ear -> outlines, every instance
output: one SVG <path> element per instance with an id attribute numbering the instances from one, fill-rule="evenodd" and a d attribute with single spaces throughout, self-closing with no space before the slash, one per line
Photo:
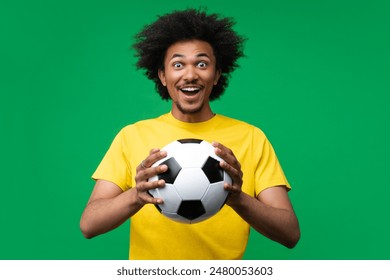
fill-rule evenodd
<path id="1" fill-rule="evenodd" d="M 214 81 L 214 86 L 217 85 L 218 82 L 220 77 L 221 77 L 221 70 L 219 69 L 215 71 L 217 72 L 216 73 Z"/>
<path id="2" fill-rule="evenodd" d="M 167 86 L 166 85 L 165 73 L 163 69 L 159 69 L 158 71 L 158 75 L 160 80 L 163 85 L 163 86 Z"/>

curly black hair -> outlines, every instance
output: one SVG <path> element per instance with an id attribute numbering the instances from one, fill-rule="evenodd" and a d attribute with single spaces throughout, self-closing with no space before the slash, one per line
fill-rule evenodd
<path id="1" fill-rule="evenodd" d="M 214 87 L 210 96 L 210 101 L 219 98 L 224 92 L 228 84 L 231 72 L 235 70 L 238 66 L 237 60 L 244 55 L 243 50 L 243 46 L 245 38 L 237 34 L 233 29 L 234 22 L 232 18 L 225 17 L 223 18 L 216 14 L 207 15 L 205 11 L 193 9 L 188 9 L 183 11 L 177 11 L 161 16 L 153 23 L 144 27 L 139 33 L 135 35 L 135 43 L 133 46 L 136 52 L 135 57 L 139 58 L 136 64 L 137 68 L 145 70 L 145 74 L 150 80 L 154 81 L 157 92 L 159 93 L 163 100 L 169 100 L 170 96 L 165 86 L 163 86 L 158 77 L 158 71 L 164 69 L 164 59 L 168 48 L 176 42 L 196 39 L 208 42 L 212 46 L 216 60 L 216 68 L 221 71 L 221 76 L 217 85 Z"/>

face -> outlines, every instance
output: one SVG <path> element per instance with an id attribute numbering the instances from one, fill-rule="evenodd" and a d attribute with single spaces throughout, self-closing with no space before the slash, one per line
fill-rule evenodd
<path id="1" fill-rule="evenodd" d="M 192 122 L 205 121 L 213 116 L 209 103 L 209 97 L 213 88 L 217 83 L 221 73 L 216 68 L 216 59 L 214 55 L 213 50 L 210 44 L 204 41 L 196 40 L 178 42 L 170 46 L 167 50 L 164 62 L 164 69 L 159 71 L 159 77 L 163 85 L 166 86 L 172 101 L 172 114 L 179 120 Z"/>

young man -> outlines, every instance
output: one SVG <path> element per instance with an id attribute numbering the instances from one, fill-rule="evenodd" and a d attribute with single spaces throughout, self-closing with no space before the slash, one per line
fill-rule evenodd
<path id="1" fill-rule="evenodd" d="M 165 15 L 139 33 L 135 47 L 139 59 L 137 66 L 146 70 L 146 75 L 156 83 L 156 88 L 162 98 L 172 100 L 172 111 L 154 119 L 141 121 L 123 128 L 115 138 L 112 144 L 93 176 L 96 184 L 81 219 L 80 226 L 85 237 L 90 238 L 112 230 L 131 217 L 130 246 L 130 259 L 239 259 L 243 256 L 248 238 L 250 226 L 267 237 L 290 248 L 294 247 L 300 238 L 299 224 L 288 196 L 289 186 L 271 145 L 261 130 L 246 123 L 213 113 L 209 103 L 224 92 L 231 72 L 237 67 L 237 59 L 243 55 L 242 48 L 244 40 L 232 30 L 233 22 L 228 18 L 220 18 L 216 15 L 190 9 Z M 167 219 L 155 209 L 154 204 L 164 203 L 161 199 L 152 197 L 147 193 L 151 188 L 164 188 L 164 180 L 149 183 L 148 179 L 167 170 L 167 166 L 151 167 L 156 161 L 165 157 L 166 153 L 158 149 L 175 140 L 184 138 L 197 138 L 212 142 L 216 152 L 223 160 L 220 165 L 232 176 L 232 184 L 225 184 L 225 189 L 230 192 L 226 205 L 212 218 L 196 224 L 182 224 Z"/>

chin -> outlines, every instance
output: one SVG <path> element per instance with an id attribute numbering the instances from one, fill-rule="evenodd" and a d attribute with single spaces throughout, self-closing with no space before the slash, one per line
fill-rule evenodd
<path id="1" fill-rule="evenodd" d="M 198 105 L 194 106 L 184 106 L 179 103 L 176 103 L 177 107 L 181 113 L 186 114 L 188 114 L 193 115 L 198 113 L 202 111 L 203 107 L 203 104 Z"/>

